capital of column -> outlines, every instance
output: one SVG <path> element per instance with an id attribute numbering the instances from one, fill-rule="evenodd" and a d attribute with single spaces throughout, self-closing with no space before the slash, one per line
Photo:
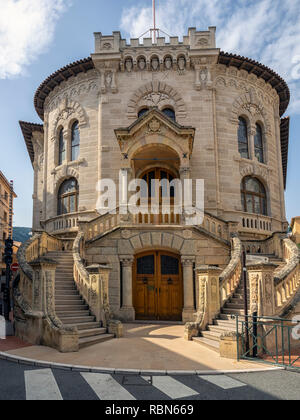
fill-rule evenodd
<path id="1" fill-rule="evenodd" d="M 127 256 L 120 256 L 120 261 L 124 267 L 131 267 L 134 261 L 134 257 L 129 255 Z"/>
<path id="2" fill-rule="evenodd" d="M 182 265 L 185 267 L 193 267 L 193 265 L 195 262 L 195 257 L 189 256 L 182 256 L 181 259 Z"/>

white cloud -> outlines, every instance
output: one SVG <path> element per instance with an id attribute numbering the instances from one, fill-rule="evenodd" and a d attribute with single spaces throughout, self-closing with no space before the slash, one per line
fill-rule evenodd
<path id="1" fill-rule="evenodd" d="M 163 30 L 171 35 L 185 36 L 188 27 L 195 26 L 199 29 L 206 30 L 208 26 L 217 26 L 217 46 L 223 50 L 255 59 L 270 67 L 281 75 L 290 85 L 292 96 L 291 106 L 288 111 L 300 114 L 300 73 L 297 69 L 296 57 L 300 56 L 300 0 L 294 0 L 169 0 L 158 0 L 158 26 Z M 152 12 L 151 6 L 147 8 L 133 7 L 128 10 L 123 10 L 121 22 L 121 28 L 132 37 L 138 37 L 152 25 Z M 295 81 L 295 75 L 299 74 L 299 78 Z"/>
<path id="2" fill-rule="evenodd" d="M 52 41 L 56 23 L 62 14 L 70 4 L 70 0 L 0 0 L 0 79 L 4 79 L 14 77 L 23 73 L 25 68 L 40 54 L 44 52 Z"/>

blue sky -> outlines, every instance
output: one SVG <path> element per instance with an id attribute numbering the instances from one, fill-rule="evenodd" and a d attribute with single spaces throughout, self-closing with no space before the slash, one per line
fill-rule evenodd
<path id="1" fill-rule="evenodd" d="M 8 179 L 14 179 L 18 199 L 15 202 L 15 216 L 14 225 L 19 226 L 31 226 L 32 206 L 33 171 L 19 127 L 18 120 L 40 122 L 33 105 L 33 96 L 39 84 L 53 72 L 71 62 L 89 56 L 94 47 L 93 31 L 101 31 L 104 35 L 120 29 L 123 36 L 129 38 L 138 36 L 151 26 L 151 0 L 85 0 L 0 0 L 0 124 L 1 128 L 0 143 L 0 168 Z M 300 0 L 198 0 L 158 0 L 158 26 L 169 34 L 182 36 L 191 25 L 206 30 L 208 26 L 217 26 L 217 45 L 223 50 L 240 54 L 260 61 L 274 69 L 289 83 L 292 94 L 291 104 L 286 115 L 291 115 L 290 149 L 287 190 L 286 195 L 288 219 L 296 215 L 300 215 L 299 172 L 300 143 L 299 139 L 300 121 Z"/>

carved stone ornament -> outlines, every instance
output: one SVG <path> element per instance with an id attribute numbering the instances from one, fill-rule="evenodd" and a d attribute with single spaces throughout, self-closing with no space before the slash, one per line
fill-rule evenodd
<path id="1" fill-rule="evenodd" d="M 125 67 L 127 71 L 127 72 L 131 72 L 133 69 L 133 63 L 132 59 L 127 59 L 125 62 Z"/>
<path id="2" fill-rule="evenodd" d="M 186 61 L 184 57 L 180 57 L 178 60 L 178 66 L 179 72 L 184 72 L 184 71 L 186 67 Z"/>
<path id="3" fill-rule="evenodd" d="M 140 70 L 142 71 L 146 69 L 146 60 L 144 58 L 140 58 L 138 62 L 138 66 L 139 70 Z"/>
<path id="4" fill-rule="evenodd" d="M 156 119 L 152 119 L 154 120 L 151 120 L 148 126 L 150 131 L 153 132 L 157 132 L 159 131 L 161 126 L 160 122 Z"/>
<path id="5" fill-rule="evenodd" d="M 151 60 L 151 67 L 153 71 L 157 71 L 159 68 L 159 59 L 155 57 Z"/>
<path id="6" fill-rule="evenodd" d="M 170 70 L 172 67 L 173 63 L 171 57 L 166 57 L 164 64 L 166 70 Z"/>
<path id="7" fill-rule="evenodd" d="M 111 43 L 106 42 L 106 44 L 105 42 L 102 46 L 103 49 L 108 50 L 112 49 L 112 47 Z"/>

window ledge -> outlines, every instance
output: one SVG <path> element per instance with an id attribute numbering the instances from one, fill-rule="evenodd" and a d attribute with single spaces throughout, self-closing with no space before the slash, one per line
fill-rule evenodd
<path id="1" fill-rule="evenodd" d="M 84 164 L 86 161 L 86 159 L 82 158 L 75 161 L 72 161 L 66 162 L 61 165 L 57 166 L 51 173 L 53 175 L 54 175 L 59 171 L 65 168 L 67 169 L 69 167 L 77 167 Z"/>

